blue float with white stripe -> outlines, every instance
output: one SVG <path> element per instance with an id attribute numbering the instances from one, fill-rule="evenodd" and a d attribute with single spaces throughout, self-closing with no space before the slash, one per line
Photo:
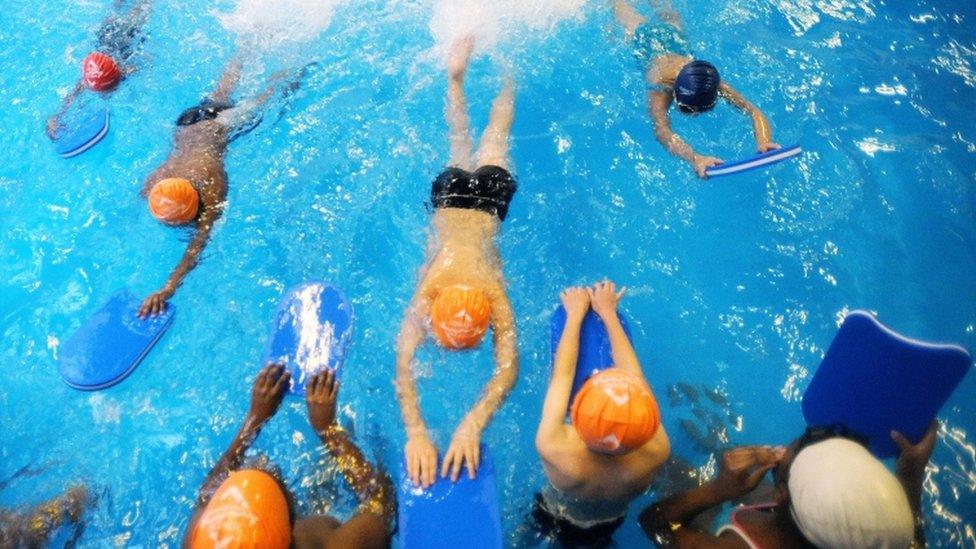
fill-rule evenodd
<path id="1" fill-rule="evenodd" d="M 799 145 L 795 145 L 758 154 L 752 157 L 732 162 L 720 164 L 706 169 L 706 175 L 710 178 L 732 175 L 744 172 L 766 167 L 800 155 L 803 151 Z"/>

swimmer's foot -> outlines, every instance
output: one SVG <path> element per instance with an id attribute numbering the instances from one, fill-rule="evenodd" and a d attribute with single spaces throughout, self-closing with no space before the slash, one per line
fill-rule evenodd
<path id="1" fill-rule="evenodd" d="M 290 374 L 282 364 L 268 364 L 260 371 L 255 379 L 252 389 L 250 409 L 247 416 L 248 422 L 252 422 L 256 425 L 261 425 L 271 418 L 276 412 L 289 385 Z"/>
<path id="2" fill-rule="evenodd" d="M 448 56 L 447 64 L 449 77 L 453 80 L 460 81 L 464 78 L 470 58 L 473 52 L 475 41 L 474 36 L 469 35 L 455 41 L 452 46 Z"/>

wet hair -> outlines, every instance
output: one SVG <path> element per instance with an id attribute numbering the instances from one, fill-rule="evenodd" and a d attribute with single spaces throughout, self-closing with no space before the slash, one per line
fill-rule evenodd
<path id="1" fill-rule="evenodd" d="M 675 80 L 673 91 L 674 98 L 680 110 L 688 114 L 708 111 L 715 105 L 721 80 L 718 71 L 712 64 L 702 60 L 694 60 L 682 68 Z"/>

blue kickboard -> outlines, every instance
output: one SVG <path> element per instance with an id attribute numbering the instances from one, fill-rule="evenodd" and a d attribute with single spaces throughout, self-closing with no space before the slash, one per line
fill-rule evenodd
<path id="1" fill-rule="evenodd" d="M 109 110 L 99 101 L 82 101 L 78 100 L 63 116 L 59 127 L 53 140 L 55 150 L 57 154 L 64 158 L 70 158 L 85 152 L 99 142 L 107 133 L 109 129 Z"/>
<path id="2" fill-rule="evenodd" d="M 706 169 L 706 175 L 710 178 L 731 175 L 769 166 L 797 156 L 801 154 L 802 150 L 799 145 L 795 145 L 757 154 L 752 157 L 732 162 L 720 164 Z"/>
<path id="3" fill-rule="evenodd" d="M 347 348 L 351 339 L 353 313 L 351 304 L 339 289 L 325 282 L 315 281 L 301 284 L 288 290 L 277 307 L 263 362 L 283 362 L 291 375 L 290 393 L 304 396 L 306 382 L 309 377 L 323 368 L 328 368 L 340 375 Z"/>
<path id="4" fill-rule="evenodd" d="M 804 395 L 802 403 L 803 413 L 808 425 L 827 426 L 839 423 L 856 432 L 868 437 L 871 451 L 880 458 L 896 457 L 900 451 L 890 437 L 890 430 L 897 430 L 915 444 L 920 440 L 930 424 L 970 368 L 973 361 L 968 352 L 959 346 L 929 343 L 906 338 L 880 323 L 873 315 L 864 311 L 853 311 L 847 315 Z"/>
<path id="5" fill-rule="evenodd" d="M 91 317 L 60 349 L 58 361 L 59 373 L 67 385 L 80 390 L 96 390 L 108 388 L 126 378 L 149 352 L 169 327 L 175 314 L 175 308 L 170 304 L 157 316 L 141 320 L 136 315 L 143 301 L 127 290 L 121 290 L 113 295 L 108 302 Z"/>
<path id="6" fill-rule="evenodd" d="M 405 463 L 401 463 L 398 505 L 398 522 L 400 546 L 405 549 L 452 549 L 456 548 L 475 549 L 497 549 L 502 547 L 504 541 L 493 461 L 487 447 L 482 446 L 480 467 L 474 480 L 468 478 L 466 469 L 462 469 L 461 476 L 457 482 L 438 477 L 434 485 L 426 489 L 415 487 L 408 476 Z"/>
<path id="7" fill-rule="evenodd" d="M 590 310 L 586 315 L 582 324 L 580 335 L 579 351 L 573 386 L 569 401 L 570 407 L 576 394 L 589 377 L 596 373 L 613 365 L 609 335 L 603 322 L 594 311 Z M 551 317 L 550 329 L 551 341 L 551 356 L 554 364 L 555 355 L 566 321 L 566 313 L 563 306 L 559 305 Z M 618 313 L 627 338 L 631 340 L 631 334 L 628 322 L 623 314 Z"/>

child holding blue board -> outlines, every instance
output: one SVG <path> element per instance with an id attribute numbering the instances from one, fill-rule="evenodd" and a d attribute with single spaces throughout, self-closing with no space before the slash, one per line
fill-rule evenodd
<path id="1" fill-rule="evenodd" d="M 772 129 L 767 116 L 741 94 L 720 78 L 718 70 L 710 63 L 694 57 L 684 36 L 680 16 L 671 8 L 669 0 L 657 0 L 665 4 L 657 7 L 659 21 L 650 24 L 627 0 L 614 0 L 615 16 L 635 49 L 635 55 L 647 65 L 646 79 L 650 85 L 648 101 L 656 138 L 670 152 L 688 162 L 700 178 L 709 178 L 708 168 L 725 163 L 721 159 L 697 152 L 670 128 L 670 110 L 673 102 L 683 114 L 695 115 L 712 110 L 720 96 L 751 117 L 758 153 L 766 153 L 781 148 L 772 139 Z"/>

